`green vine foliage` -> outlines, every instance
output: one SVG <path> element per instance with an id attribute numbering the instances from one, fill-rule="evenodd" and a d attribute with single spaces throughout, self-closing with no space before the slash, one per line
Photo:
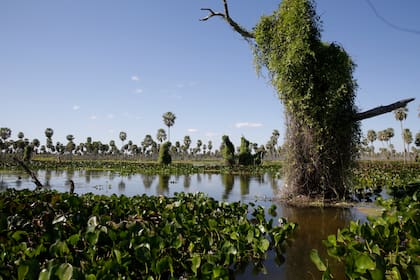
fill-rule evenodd
<path id="1" fill-rule="evenodd" d="M 245 165 L 245 166 L 253 164 L 254 160 L 250 150 L 250 143 L 245 137 L 241 137 L 241 142 L 240 149 L 238 157 L 238 163 L 241 165 Z"/>
<path id="2" fill-rule="evenodd" d="M 225 164 L 229 166 L 233 166 L 235 163 L 235 157 L 234 152 L 235 154 L 235 149 L 233 143 L 232 143 L 227 135 L 224 135 L 222 138 L 222 142 L 223 146 L 222 151 L 223 158 L 225 162 Z"/>
<path id="3" fill-rule="evenodd" d="M 255 29 L 256 46 L 253 48 L 258 72 L 263 66 L 267 69 L 272 83 L 285 106 L 287 127 L 286 143 L 288 149 L 286 173 L 286 181 L 290 194 L 300 194 L 312 196 L 321 195 L 325 198 L 342 199 L 347 193 L 351 168 L 356 155 L 356 147 L 359 137 L 359 124 L 351 120 L 356 112 L 354 103 L 356 84 L 352 75 L 355 66 L 351 59 L 340 45 L 321 42 L 320 36 L 320 21 L 315 11 L 314 3 L 309 0 L 285 0 L 272 15 L 262 17 Z"/>
<path id="4" fill-rule="evenodd" d="M 170 148 L 171 144 L 170 142 L 166 142 L 162 144 L 161 144 L 159 152 L 158 163 L 166 165 L 171 164 L 172 160 L 172 158 L 170 154 Z"/>

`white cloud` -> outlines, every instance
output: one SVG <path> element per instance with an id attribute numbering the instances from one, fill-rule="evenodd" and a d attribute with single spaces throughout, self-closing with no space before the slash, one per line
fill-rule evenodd
<path id="1" fill-rule="evenodd" d="M 198 131 L 198 129 L 192 128 L 188 128 L 187 131 L 191 133 L 194 133 Z"/>
<path id="2" fill-rule="evenodd" d="M 143 93 L 143 89 L 138 88 L 138 89 L 135 90 L 135 94 L 136 93 L 140 94 Z"/>
<path id="3" fill-rule="evenodd" d="M 107 115 L 107 118 L 110 119 L 114 119 L 115 115 L 114 117 L 114 114 L 111 113 Z"/>
<path id="4" fill-rule="evenodd" d="M 74 105 L 73 107 L 74 108 L 72 109 L 76 111 L 80 109 L 80 106 L 78 105 Z"/>
<path id="5" fill-rule="evenodd" d="M 258 127 L 262 127 L 263 125 L 261 123 L 245 122 L 239 122 L 235 124 L 236 129 L 237 128 L 248 127 L 254 128 Z"/>
<path id="6" fill-rule="evenodd" d="M 132 81 L 139 81 L 139 77 L 137 75 L 133 75 L 131 78 Z"/>
<path id="7" fill-rule="evenodd" d="M 97 120 L 97 116 L 95 115 L 91 115 L 90 118 L 92 120 Z"/>

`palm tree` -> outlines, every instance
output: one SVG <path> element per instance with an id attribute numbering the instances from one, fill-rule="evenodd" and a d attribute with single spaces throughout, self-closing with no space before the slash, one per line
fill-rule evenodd
<path id="1" fill-rule="evenodd" d="M 404 144 L 407 144 L 407 150 L 409 153 L 409 146 L 413 141 L 413 136 L 410 130 L 406 128 L 403 132 L 403 136 Z M 405 156 L 405 152 L 404 155 Z M 405 157 L 403 158 L 405 159 Z"/>
<path id="2" fill-rule="evenodd" d="M 371 151 L 374 152 L 374 148 L 373 143 L 377 138 L 377 135 L 375 131 L 373 130 L 368 130 L 367 135 L 367 139 L 371 144 Z"/>
<path id="3" fill-rule="evenodd" d="M 403 141 L 403 148 L 404 162 L 406 162 L 406 154 L 407 150 L 405 146 L 404 136 L 403 121 L 407 118 L 407 114 L 408 110 L 407 107 L 403 107 L 394 111 L 394 115 L 396 120 L 401 122 L 400 123 L 401 130 L 401 134 Z"/>
<path id="4" fill-rule="evenodd" d="M 73 135 L 71 134 L 70 134 L 66 136 L 66 138 L 68 141 L 67 145 L 66 146 L 66 151 L 70 153 L 71 154 L 72 154 L 76 147 L 76 146 L 73 141 L 75 139 Z"/>
<path id="5" fill-rule="evenodd" d="M 50 150 L 50 152 L 53 151 L 54 147 L 52 139 L 53 133 L 54 135 L 54 132 L 52 128 L 46 128 L 44 134 L 45 132 L 45 135 L 47 139 L 46 144 L 46 148 Z"/>
<path id="6" fill-rule="evenodd" d="M 416 132 L 415 141 L 415 145 L 418 147 L 420 147 L 420 132 L 418 132 L 417 134 Z"/>
<path id="7" fill-rule="evenodd" d="M 167 139 L 167 137 L 166 133 L 164 129 L 160 128 L 160 130 L 159 128 L 157 132 L 157 136 L 156 136 L 158 141 L 161 143 Z"/>
<path id="8" fill-rule="evenodd" d="M 127 138 L 127 133 L 123 131 L 122 130 L 119 134 L 119 138 L 122 142 L 122 147 L 124 146 L 124 142 Z"/>
<path id="9" fill-rule="evenodd" d="M 9 128 L 4 127 L 0 128 L 0 136 L 4 141 L 11 137 L 11 132 L 12 132 L 10 128 Z"/>
<path id="10" fill-rule="evenodd" d="M 174 125 L 176 117 L 172 112 L 167 112 L 162 115 L 164 124 L 168 127 L 168 141 L 170 141 L 170 127 Z"/>
<path id="11" fill-rule="evenodd" d="M 184 143 L 183 147 L 183 151 L 186 153 L 189 149 L 191 144 L 191 140 L 190 136 L 186 135 L 187 136 L 184 136 L 183 144 Z"/>
<path id="12" fill-rule="evenodd" d="M 21 140 L 23 140 L 24 136 L 24 133 L 23 132 L 19 132 L 18 134 L 18 138 Z"/>

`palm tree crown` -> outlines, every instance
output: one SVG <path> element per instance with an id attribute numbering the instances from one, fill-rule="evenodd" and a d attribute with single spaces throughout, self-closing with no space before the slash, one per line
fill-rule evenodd
<path id="1" fill-rule="evenodd" d="M 170 127 L 174 125 L 176 117 L 172 112 L 167 112 L 162 115 L 164 124 L 168 127 L 168 139 L 170 142 Z"/>

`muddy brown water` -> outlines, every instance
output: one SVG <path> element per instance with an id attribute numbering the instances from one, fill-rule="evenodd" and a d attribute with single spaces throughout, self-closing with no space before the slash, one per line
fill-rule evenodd
<path id="1" fill-rule="evenodd" d="M 153 175 L 137 174 L 126 176 L 122 176 L 114 172 L 70 171 L 38 171 L 36 175 L 46 187 L 64 192 L 69 190 L 68 180 L 73 180 L 75 184 L 75 192 L 79 194 L 90 193 L 109 195 L 113 194 L 131 196 L 139 194 L 172 196 L 176 192 L 203 192 L 216 199 L 230 202 L 239 201 L 261 205 L 267 209 L 274 203 L 277 207 L 277 217 L 272 217 L 267 214 L 267 218 L 273 218 L 276 223 L 279 217 L 285 217 L 289 220 L 298 224 L 298 228 L 280 256 L 273 251 L 268 252 L 267 260 L 263 263 L 264 267 L 257 267 L 251 263 L 237 270 L 234 279 L 321 279 L 321 275 L 310 261 L 309 254 L 312 249 L 317 249 L 323 258 L 327 256 L 322 242 L 328 235 L 337 233 L 337 229 L 345 227 L 353 220 L 365 220 L 366 216 L 355 208 L 327 208 L 309 207 L 301 208 L 286 206 L 276 200 L 280 195 L 282 187 L 282 180 L 274 175 L 267 174 L 259 176 L 215 174 L 171 175 Z M 25 173 L 14 171 L 0 171 L 0 191 L 9 188 L 22 189 L 26 188 L 33 189 L 36 187 Z M 344 279 L 343 267 L 333 263 L 333 270 L 339 279 Z"/>

